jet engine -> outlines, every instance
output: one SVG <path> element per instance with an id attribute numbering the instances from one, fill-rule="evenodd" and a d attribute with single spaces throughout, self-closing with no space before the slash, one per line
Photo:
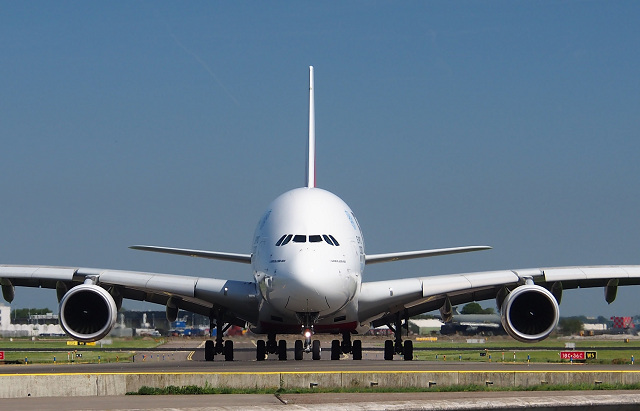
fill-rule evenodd
<path id="1" fill-rule="evenodd" d="M 96 341 L 106 336 L 114 326 L 117 318 L 117 309 L 115 301 L 108 291 L 99 286 L 91 284 L 81 284 L 68 291 L 63 297 L 60 302 L 59 316 L 61 326 L 68 335 L 77 340 L 88 342 Z"/>
<path id="2" fill-rule="evenodd" d="M 540 286 L 532 284 L 526 284 L 518 287 L 507 295 L 501 305 L 501 322 L 506 332 L 515 339 L 522 342 L 535 342 L 543 340 L 548 337 L 558 324 L 559 318 L 559 309 L 558 304 L 554 296 L 547 290 Z"/>

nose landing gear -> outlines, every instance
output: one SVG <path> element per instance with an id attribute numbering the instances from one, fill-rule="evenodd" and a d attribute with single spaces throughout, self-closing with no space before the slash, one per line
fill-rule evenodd
<path id="1" fill-rule="evenodd" d="M 319 340 L 312 340 L 312 336 L 314 335 L 314 327 L 313 325 L 316 321 L 318 317 L 318 312 L 303 312 L 301 313 L 297 313 L 298 320 L 302 323 L 301 331 L 304 338 L 304 342 L 301 340 L 295 340 L 294 355 L 295 360 L 303 360 L 303 353 L 311 353 L 313 360 L 321 360 L 321 346 Z"/>
<path id="2" fill-rule="evenodd" d="M 304 338 L 304 341 L 300 340 L 295 340 L 294 355 L 295 360 L 303 360 L 303 353 L 311 353 L 313 360 L 321 360 L 321 345 L 319 340 L 312 340 L 313 333 L 313 327 L 312 325 L 308 327 L 303 327 L 302 334 Z"/>

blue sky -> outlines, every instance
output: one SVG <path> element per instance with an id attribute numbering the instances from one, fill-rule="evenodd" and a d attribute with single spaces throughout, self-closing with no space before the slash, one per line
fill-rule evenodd
<path id="1" fill-rule="evenodd" d="M 307 122 L 308 65 L 315 65 L 318 185 L 341 196 L 355 212 L 365 233 L 366 251 L 372 253 L 478 244 L 494 246 L 492 251 L 370 266 L 365 272 L 365 281 L 500 269 L 599 264 L 640 264 L 639 122 L 640 94 L 639 4 L 630 1 L 452 2 L 91 2 L 0 2 L 0 132 L 2 144 L 0 151 L 0 262 L 5 263 L 101 267 L 250 280 L 248 266 L 128 250 L 130 244 L 149 244 L 248 253 L 254 227 L 268 203 L 283 191 L 303 185 Z M 613 305 L 605 304 L 602 289 L 565 292 L 561 315 L 638 315 L 637 287 L 625 287 Z M 12 307 L 55 307 L 55 291 L 19 289 Z M 129 308 L 144 307 L 137 303 L 124 303 Z"/>

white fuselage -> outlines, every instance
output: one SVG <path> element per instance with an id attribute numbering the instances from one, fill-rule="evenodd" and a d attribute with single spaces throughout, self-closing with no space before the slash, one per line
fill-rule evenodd
<path id="1" fill-rule="evenodd" d="M 261 298 L 258 332 L 299 332 L 304 318 L 311 319 L 316 331 L 348 331 L 357 329 L 357 297 L 360 287 L 365 258 L 362 233 L 353 212 L 342 200 L 330 192 L 317 188 L 299 188 L 284 193 L 271 203 L 256 228 L 253 244 L 252 263 L 256 283 L 259 289 Z"/>

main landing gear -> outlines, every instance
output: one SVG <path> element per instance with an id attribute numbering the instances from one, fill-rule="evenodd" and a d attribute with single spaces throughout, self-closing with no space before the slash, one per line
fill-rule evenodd
<path id="1" fill-rule="evenodd" d="M 362 360 L 362 344 L 360 340 L 351 341 L 349 331 L 342 334 L 342 341 L 336 339 L 332 341 L 331 350 L 331 360 L 339 360 L 342 354 L 351 354 L 354 360 Z M 319 340 L 312 340 L 313 333 L 312 328 L 305 328 L 303 331 L 304 340 L 297 339 L 294 344 L 294 359 L 298 361 L 302 360 L 305 353 L 311 353 L 312 360 L 321 360 L 321 345 Z M 265 360 L 268 354 L 277 354 L 279 360 L 287 360 L 286 345 L 286 340 L 280 340 L 276 346 L 276 338 L 275 334 L 269 334 L 269 338 L 266 343 L 262 340 L 257 340 L 257 360 L 261 361 Z"/>
<path id="2" fill-rule="evenodd" d="M 342 342 L 336 339 L 332 341 L 331 350 L 331 360 L 339 360 L 342 353 L 346 354 L 351 353 L 354 360 L 362 360 L 362 345 L 361 340 L 355 340 L 352 344 L 350 332 L 342 332 Z"/>
<path id="3" fill-rule="evenodd" d="M 394 354 L 402 355 L 405 361 L 409 361 L 413 359 L 413 341 L 406 339 L 403 346 L 402 335 L 402 328 L 403 326 L 400 312 L 397 312 L 394 325 L 387 324 L 394 334 L 395 340 L 385 340 L 384 357 L 385 360 L 393 360 Z M 408 326 L 409 322 L 408 315 L 405 315 L 404 325 L 408 335 Z"/>
<path id="4" fill-rule="evenodd" d="M 205 361 L 213 361 L 216 355 L 224 355 L 225 361 L 234 361 L 234 355 L 233 340 L 223 340 L 224 333 L 230 328 L 231 323 L 224 323 L 224 310 L 219 309 L 212 312 L 210 316 L 210 331 L 216 330 L 215 341 L 209 339 L 205 343 Z M 303 320 L 302 334 L 304 340 L 299 339 L 294 342 L 294 359 L 298 361 L 302 360 L 305 353 L 310 353 L 313 360 L 321 360 L 321 345 L 319 340 L 312 340 L 313 332 L 313 323 L 315 318 L 312 314 L 304 313 Z M 280 361 L 287 361 L 287 342 L 283 339 L 278 341 L 275 333 L 269 333 L 266 340 L 256 340 L 256 361 L 264 361 L 269 354 L 276 354 Z M 362 360 L 362 344 L 360 340 L 352 341 L 350 332 L 342 332 L 342 340 L 333 340 L 331 346 L 331 360 L 339 360 L 342 354 L 351 354 L 354 360 Z"/>
<path id="5" fill-rule="evenodd" d="M 305 353 L 311 353 L 312 360 L 321 360 L 321 345 L 319 340 L 311 340 L 314 333 L 314 324 L 318 317 L 318 313 L 308 312 L 297 313 L 298 319 L 302 325 L 301 330 L 304 340 L 299 339 L 294 342 L 294 359 L 298 361 L 302 360 Z M 331 347 L 331 360 L 339 360 L 341 355 L 351 353 L 354 360 L 362 360 L 362 345 L 360 339 L 352 342 L 349 331 L 342 333 L 342 341 L 333 339 Z M 285 340 L 280 340 L 276 345 L 276 333 L 268 334 L 268 341 L 258 340 L 256 344 L 256 357 L 257 361 L 263 361 L 268 354 L 277 354 L 279 360 L 283 361 L 287 359 L 287 344 Z"/>
<path id="6" fill-rule="evenodd" d="M 261 361 L 265 360 L 268 354 L 277 354 L 280 361 L 284 361 L 287 360 L 287 344 L 285 340 L 281 340 L 276 344 L 276 333 L 270 333 L 266 342 L 263 340 L 258 340 L 256 344 L 256 360 Z M 298 361 L 303 359 L 304 352 L 311 353 L 313 360 L 321 360 L 321 348 L 319 340 L 310 340 L 313 334 L 312 327 L 303 329 L 304 342 L 301 340 L 296 340 L 294 346 L 294 359 Z"/>
<path id="7" fill-rule="evenodd" d="M 208 340 L 205 343 L 205 361 L 213 361 L 216 354 L 223 354 L 225 361 L 233 361 L 234 357 L 233 348 L 233 341 L 229 340 L 223 342 L 223 335 L 231 325 L 230 323 L 225 324 L 223 320 L 224 314 L 222 310 L 218 310 L 215 314 L 216 319 L 214 323 L 214 317 L 210 315 L 210 326 L 211 334 L 215 325 L 216 333 L 216 341 Z"/>
<path id="8" fill-rule="evenodd" d="M 265 361 L 267 354 L 277 354 L 279 360 L 283 361 L 287 360 L 287 344 L 285 340 L 276 341 L 276 333 L 269 333 L 267 341 L 262 340 L 258 340 L 256 344 L 256 361 Z"/>

